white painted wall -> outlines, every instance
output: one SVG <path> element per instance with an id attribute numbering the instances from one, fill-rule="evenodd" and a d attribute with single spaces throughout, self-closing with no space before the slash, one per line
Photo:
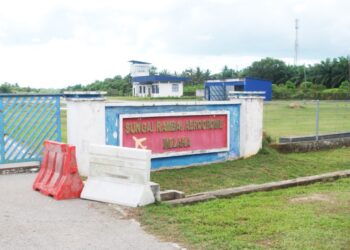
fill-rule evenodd
<path id="1" fill-rule="evenodd" d="M 141 64 L 133 63 L 132 65 L 131 63 L 130 69 L 131 77 L 146 76 L 150 75 L 149 74 L 149 72 L 151 65 L 149 64 Z"/>
<path id="2" fill-rule="evenodd" d="M 153 97 L 179 97 L 183 96 L 183 84 L 182 82 L 180 83 L 159 83 L 159 94 L 153 94 Z M 173 84 L 177 84 L 178 86 L 178 92 L 173 92 L 172 86 Z"/>
<path id="3" fill-rule="evenodd" d="M 152 96 L 152 85 L 150 84 L 139 84 L 133 83 L 133 96 L 137 96 L 142 97 Z M 140 91 L 140 86 L 142 89 L 141 93 Z M 145 90 L 145 92 L 143 92 L 143 87 Z"/>
<path id="4" fill-rule="evenodd" d="M 196 89 L 196 97 L 204 97 L 205 91 L 204 93 L 204 89 Z"/>
<path id="5" fill-rule="evenodd" d="M 149 96 L 154 97 L 179 97 L 183 96 L 183 84 L 182 82 L 180 83 L 156 83 L 154 84 L 159 86 L 159 93 L 152 93 L 152 85 L 150 84 L 139 84 L 133 83 L 133 94 L 134 96 L 145 97 Z M 174 84 L 178 85 L 178 90 L 177 92 L 173 92 L 172 84 L 173 85 Z M 140 85 L 142 88 L 145 87 L 145 93 L 141 92 L 140 91 Z"/>
<path id="6" fill-rule="evenodd" d="M 241 108 L 240 113 L 241 111 L 240 126 L 240 157 L 248 157 L 258 153 L 262 146 L 263 124 L 263 97 L 247 97 L 245 98 L 239 99 L 241 102 Z"/>
<path id="7" fill-rule="evenodd" d="M 76 147 L 76 153 L 79 172 L 82 175 L 87 176 L 89 171 L 88 152 L 88 148 L 90 143 L 105 144 L 105 105 L 104 100 L 81 99 L 75 98 L 77 99 L 67 99 L 67 138 L 68 144 L 75 145 Z"/>

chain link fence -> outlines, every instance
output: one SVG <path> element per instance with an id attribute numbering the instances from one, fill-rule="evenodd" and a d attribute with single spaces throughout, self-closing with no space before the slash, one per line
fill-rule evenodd
<path id="1" fill-rule="evenodd" d="M 281 137 L 300 136 L 315 136 L 316 139 L 322 138 L 322 135 L 334 133 L 339 133 L 350 132 L 350 101 L 317 101 L 319 100 L 312 101 L 308 100 L 302 101 L 296 101 L 277 101 L 265 102 L 264 107 L 264 131 L 276 141 Z"/>

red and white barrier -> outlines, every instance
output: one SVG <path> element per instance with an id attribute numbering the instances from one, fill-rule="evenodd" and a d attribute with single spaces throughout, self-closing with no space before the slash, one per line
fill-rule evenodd
<path id="1" fill-rule="evenodd" d="M 45 141 L 44 144 L 43 158 L 40 170 L 33 184 L 33 189 L 39 191 L 43 194 L 54 198 L 58 200 L 75 198 L 79 198 L 83 187 L 83 183 L 78 173 L 78 169 L 76 161 L 75 150 L 75 146 L 53 141 Z"/>

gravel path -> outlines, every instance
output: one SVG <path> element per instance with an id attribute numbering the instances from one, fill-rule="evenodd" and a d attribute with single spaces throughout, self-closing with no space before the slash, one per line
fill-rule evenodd
<path id="1" fill-rule="evenodd" d="M 114 249 L 148 249 L 152 250 L 171 249 L 179 249 L 176 245 L 171 243 L 161 242 L 154 237 L 144 232 L 137 222 L 132 220 L 124 219 L 120 207 L 113 205 L 78 199 L 70 200 L 57 201 L 32 190 L 31 186 L 36 175 L 34 174 L 13 174 L 9 175 L 0 175 L 0 249 L 7 249 Z"/>

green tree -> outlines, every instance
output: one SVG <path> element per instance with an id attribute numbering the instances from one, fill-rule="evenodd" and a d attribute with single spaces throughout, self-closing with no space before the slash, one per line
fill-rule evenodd
<path id="1" fill-rule="evenodd" d="M 222 79 L 237 78 L 238 76 L 237 72 L 235 70 L 228 68 L 229 67 L 225 65 L 221 72 L 221 77 Z"/>
<path id="2" fill-rule="evenodd" d="M 0 85 L 0 93 L 12 93 L 12 88 L 14 87 L 10 84 L 8 83 L 4 83 Z"/>
<path id="3" fill-rule="evenodd" d="M 259 61 L 253 62 L 251 66 L 250 66 L 244 70 L 243 71 L 243 76 L 247 76 L 265 79 L 272 81 L 272 83 L 276 84 L 285 82 L 291 78 L 292 77 L 292 73 L 290 69 L 283 61 L 276 59 L 267 57 Z"/>

